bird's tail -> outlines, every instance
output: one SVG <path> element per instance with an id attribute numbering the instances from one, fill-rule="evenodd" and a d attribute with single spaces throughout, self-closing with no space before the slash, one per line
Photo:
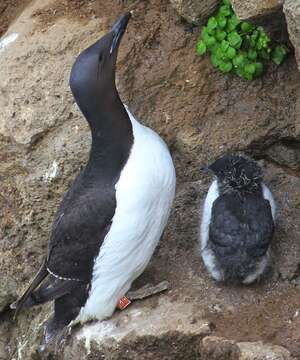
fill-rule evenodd
<path id="1" fill-rule="evenodd" d="M 11 309 L 15 309 L 14 320 L 17 317 L 20 311 L 24 306 L 27 300 L 31 294 L 41 283 L 46 277 L 48 273 L 46 265 L 46 260 L 44 260 L 39 270 L 34 278 L 22 296 L 15 302 L 10 305 Z"/>

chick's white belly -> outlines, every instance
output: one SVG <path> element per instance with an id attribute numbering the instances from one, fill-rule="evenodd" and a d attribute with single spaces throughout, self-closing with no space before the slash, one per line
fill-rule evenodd
<path id="1" fill-rule="evenodd" d="M 89 296 L 76 321 L 83 322 L 93 318 L 100 320 L 111 316 L 119 300 L 129 289 L 133 281 L 143 272 L 149 261 L 161 236 L 167 221 L 174 196 L 175 188 L 175 172 L 169 152 L 161 140 L 157 143 L 157 134 L 147 133 L 148 129 L 143 127 L 146 132 L 146 138 L 135 136 L 135 142 L 127 163 L 123 169 L 119 180 L 116 186 L 116 208 L 111 227 L 102 245 L 98 256 L 95 260 Z M 149 151 L 152 145 L 147 143 L 149 136 L 155 136 L 153 144 L 155 150 Z"/>

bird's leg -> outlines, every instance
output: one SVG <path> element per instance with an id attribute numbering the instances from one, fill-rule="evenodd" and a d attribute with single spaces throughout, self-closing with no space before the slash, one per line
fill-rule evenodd
<path id="1" fill-rule="evenodd" d="M 66 326 L 57 326 L 53 317 L 50 317 L 44 324 L 44 338 L 42 343 L 37 350 L 42 358 L 46 358 L 47 354 L 52 352 L 56 355 L 61 351 L 72 332 L 72 327 L 73 322 Z"/>

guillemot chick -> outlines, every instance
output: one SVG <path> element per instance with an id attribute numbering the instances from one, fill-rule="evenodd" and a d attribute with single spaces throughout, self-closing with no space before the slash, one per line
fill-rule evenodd
<path id="1" fill-rule="evenodd" d="M 54 316 L 47 322 L 45 339 L 46 345 L 63 329 L 71 323 L 83 323 L 92 319 L 102 320 L 112 315 L 119 301 L 130 288 L 132 283 L 145 269 L 158 243 L 168 219 L 175 192 L 175 170 L 168 148 L 164 142 L 155 132 L 139 123 L 120 99 L 115 83 L 116 61 L 120 43 L 130 18 L 129 12 L 118 20 L 107 34 L 80 54 L 73 65 L 70 78 L 70 86 L 75 100 L 91 129 L 92 143 L 88 162 L 64 197 L 55 218 L 47 252 L 39 271 L 24 294 L 12 307 L 16 309 L 16 316 L 21 309 L 54 300 Z"/>
<path id="2" fill-rule="evenodd" d="M 216 178 L 212 183 L 207 194 L 204 205 L 200 235 L 201 255 L 207 270 L 214 279 L 218 281 L 248 284 L 252 283 L 264 273 L 270 261 L 270 246 L 274 230 L 275 208 L 275 202 L 269 189 L 263 182 L 262 170 L 256 162 L 244 156 L 227 155 L 220 158 L 205 169 L 212 172 Z"/>

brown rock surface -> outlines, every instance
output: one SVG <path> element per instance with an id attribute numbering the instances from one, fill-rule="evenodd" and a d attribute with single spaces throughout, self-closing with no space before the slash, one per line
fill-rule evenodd
<path id="1" fill-rule="evenodd" d="M 135 302 L 125 311 L 116 313 L 112 319 L 102 324 L 92 324 L 77 330 L 57 357 L 65 359 L 97 359 L 102 358 L 113 359 L 198 359 L 201 349 L 200 340 L 212 330 L 214 335 L 240 343 L 262 341 L 287 348 L 295 358 L 300 357 L 299 329 L 289 323 L 300 306 L 300 290 L 294 281 L 299 276 L 300 232 L 300 168 L 298 158 L 300 139 L 300 75 L 291 57 L 279 68 L 270 67 L 265 76 L 252 82 L 220 74 L 212 68 L 208 60 L 197 57 L 194 50 L 198 34 L 186 33 L 178 22 L 168 0 L 135 1 L 127 6 L 133 11 L 133 17 L 121 48 L 118 70 L 118 85 L 124 101 L 143 122 L 157 131 L 167 142 L 174 158 L 178 177 L 177 195 L 169 225 L 149 267 L 137 282 L 136 286 L 168 280 L 171 284 L 172 290 L 155 297 Z M 45 2 L 33 1 L 9 28 L 6 35 L 17 33 L 19 37 L 0 52 L 0 182 L 0 273 L 5 275 L 4 283 L 10 278 L 17 280 L 19 295 L 38 267 L 46 246 L 54 212 L 62 196 L 86 160 L 90 142 L 88 127 L 75 105 L 68 87 L 69 71 L 76 55 L 101 35 L 124 9 L 115 2 L 104 0 L 91 1 L 49 0 Z M 243 151 L 261 161 L 269 184 L 278 203 L 277 227 L 273 247 L 275 273 L 264 281 L 251 287 L 226 287 L 215 284 L 208 276 L 198 254 L 197 238 L 200 208 L 211 179 L 200 173 L 199 168 L 224 152 Z M 12 313 L 8 311 L 0 315 L 0 335 L 5 333 L 0 342 L 0 354 L 6 353 L 9 358 L 40 359 L 37 350 L 42 334 L 42 323 L 50 315 L 51 305 L 22 312 L 16 323 L 12 321 Z M 117 327 L 101 345 L 91 338 L 91 353 L 86 356 L 86 334 L 95 326 L 106 327 Z M 123 335 L 117 342 L 114 338 L 119 336 L 119 329 Z"/>
<path id="2" fill-rule="evenodd" d="M 238 345 L 241 351 L 241 355 L 239 360 L 293 360 L 290 354 L 287 350 L 282 347 L 278 346 L 264 344 L 261 342 L 254 343 L 250 343 L 244 342 L 246 343 L 239 343 Z"/>
<path id="3" fill-rule="evenodd" d="M 295 49 L 295 54 L 298 65 L 299 70 L 300 68 L 300 4 L 299 0 L 287 0 L 284 2 L 284 6 L 283 8 L 285 15 L 288 28 L 288 31 L 291 43 L 292 43 Z"/>
<path id="4" fill-rule="evenodd" d="M 15 280 L 8 275 L 4 273 L 0 274 L 0 313 L 4 311 L 9 305 L 17 295 L 17 284 Z"/>
<path id="5" fill-rule="evenodd" d="M 220 1 L 218 0 L 170 0 L 170 2 L 180 16 L 190 23 L 197 24 L 203 23 L 216 9 Z"/>
<path id="6" fill-rule="evenodd" d="M 237 16 L 242 20 L 248 20 L 263 17 L 275 12 L 283 6 L 284 0 L 246 0 L 248 1 L 242 0 L 231 0 L 232 6 Z"/>
<path id="7" fill-rule="evenodd" d="M 291 356 L 289 351 L 284 348 L 280 346 L 265 344 L 262 342 L 243 342 L 237 343 L 234 341 L 214 336 L 207 336 L 202 340 L 201 345 L 201 359 L 208 360 L 294 360 Z"/>
<path id="8" fill-rule="evenodd" d="M 0 37 L 4 34 L 7 29 L 9 25 L 22 11 L 31 0 L 1 0 L 0 5 L 0 14 L 1 18 L 0 27 Z"/>
<path id="9" fill-rule="evenodd" d="M 204 360 L 239 360 L 241 353 L 239 348 L 235 342 L 230 340 L 213 336 L 206 336 L 202 341 L 202 354 Z"/>

